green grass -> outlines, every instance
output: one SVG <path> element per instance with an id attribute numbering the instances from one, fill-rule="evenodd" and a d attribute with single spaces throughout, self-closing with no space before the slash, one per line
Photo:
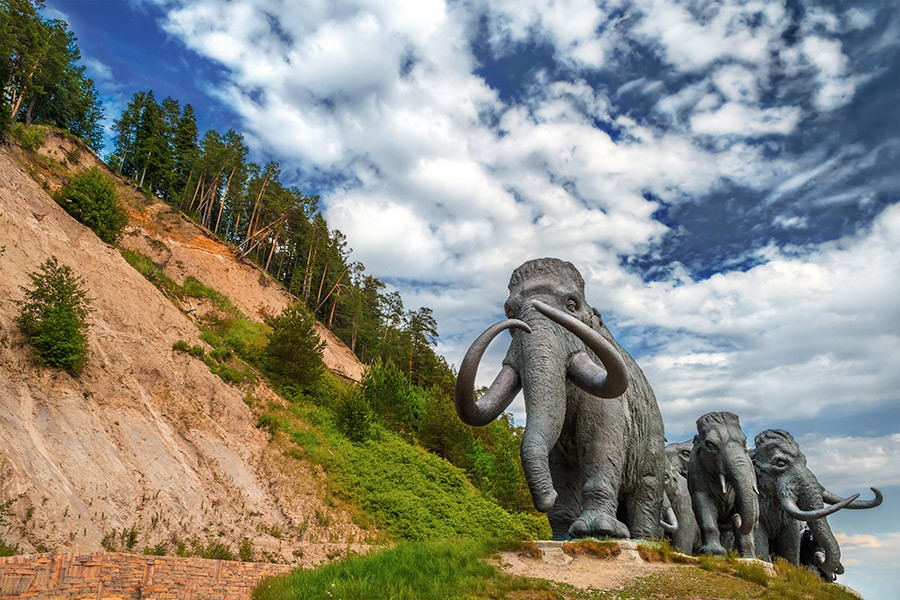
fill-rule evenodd
<path id="1" fill-rule="evenodd" d="M 320 464 L 328 474 L 331 491 L 338 497 L 361 510 L 382 531 L 399 540 L 454 539 L 544 539 L 550 536 L 549 526 L 542 516 L 508 512 L 480 493 L 467 479 L 465 473 L 448 462 L 405 440 L 399 435 L 383 429 L 363 443 L 352 443 L 338 431 L 331 413 L 322 408 L 295 404 L 287 408 L 274 408 L 259 417 L 259 425 L 271 432 L 282 431 L 298 456 Z M 311 428 L 303 424 L 311 422 L 315 427 Z"/>
<path id="2" fill-rule="evenodd" d="M 284 600 L 301 598 L 305 600 L 448 600 L 459 598 L 490 598 L 569 599 L 592 598 L 593 594 L 564 585 L 508 576 L 480 559 L 494 550 L 491 545 L 470 541 L 407 542 L 392 549 L 365 556 L 358 556 L 311 571 L 299 570 L 285 576 L 265 580 L 258 585 L 252 596 L 254 600 Z"/>
<path id="3" fill-rule="evenodd" d="M 202 317 L 201 322 L 202 339 L 214 348 L 206 354 L 202 347 L 189 344 L 183 340 L 178 340 L 173 346 L 174 350 L 188 353 L 192 356 L 202 359 L 211 371 L 228 384 L 239 384 L 254 380 L 254 366 L 258 367 L 260 352 L 265 346 L 270 329 L 267 325 L 250 320 L 223 294 L 189 276 L 182 286 L 170 278 L 146 255 L 137 251 L 122 249 L 121 253 L 127 262 L 173 301 L 182 300 L 186 297 L 203 298 L 209 300 L 221 311 L 220 315 L 209 314 Z"/>
<path id="4" fill-rule="evenodd" d="M 171 299 L 180 299 L 184 296 L 181 287 L 173 280 L 169 277 L 154 263 L 150 257 L 140 252 L 122 248 L 120 250 L 121 254 L 126 261 L 149 281 L 155 285 L 165 295 Z"/>

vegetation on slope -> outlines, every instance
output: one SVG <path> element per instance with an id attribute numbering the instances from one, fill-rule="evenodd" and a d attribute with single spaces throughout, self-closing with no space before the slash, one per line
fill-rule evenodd
<path id="1" fill-rule="evenodd" d="M 521 430 L 505 420 L 480 432 L 462 425 L 453 414 L 453 402 L 444 388 L 425 390 L 410 383 L 403 372 L 391 362 L 373 364 L 359 388 L 343 382 L 321 369 L 321 346 L 303 306 L 293 305 L 264 325 L 250 321 L 224 296 L 190 278 L 181 286 L 164 275 L 144 254 L 123 250 L 125 258 L 172 299 L 207 298 L 215 307 L 199 317 L 203 340 L 213 346 L 212 352 L 180 340 L 174 349 L 205 359 L 211 370 L 230 383 L 238 383 L 257 374 L 268 379 L 288 402 L 254 407 L 259 415 L 259 426 L 266 429 L 287 457 L 319 463 L 328 475 L 332 493 L 357 508 L 360 525 L 372 524 L 395 539 L 416 540 L 459 537 L 502 539 L 549 536 L 546 519 L 532 512 L 517 451 Z M 460 465 L 451 464 L 447 458 L 454 457 Z"/>
<path id="2" fill-rule="evenodd" d="M 30 274 L 33 288 L 22 288 L 26 299 L 18 302 L 20 312 L 16 319 L 27 341 L 33 348 L 35 358 L 39 364 L 62 369 L 74 376 L 80 375 L 84 367 L 87 353 L 87 316 L 91 312 L 83 278 L 77 277 L 69 266 L 59 264 L 57 257 L 53 256 L 41 264 L 38 271 Z"/>
<path id="3" fill-rule="evenodd" d="M 92 230 L 104 241 L 111 244 L 119 237 L 128 221 L 128 216 L 119 199 L 113 180 L 98 168 L 95 167 L 77 174 L 61 188 L 54 198 L 71 216 Z"/>
<path id="4" fill-rule="evenodd" d="M 475 431 L 456 420 L 452 404 L 453 371 L 434 350 L 438 326 L 429 307 L 407 310 L 401 297 L 351 259 L 345 235 L 329 228 L 318 207 L 318 199 L 282 182 L 281 167 L 273 161 L 261 166 L 251 162 L 242 136 L 236 131 L 199 133 L 193 108 L 172 98 L 157 101 L 149 91 L 136 93 L 115 123 L 115 146 L 108 160 L 113 169 L 146 192 L 178 207 L 234 249 L 240 258 L 254 260 L 298 298 L 298 304 L 262 325 L 245 318 L 227 298 L 192 278 L 178 285 L 146 256 L 123 250 L 123 256 L 174 301 L 201 299 L 214 307 L 199 318 L 202 338 L 211 348 L 178 341 L 172 349 L 196 356 L 225 381 L 237 385 L 265 376 L 288 401 L 287 407 L 273 408 L 261 417 L 282 435 L 291 431 L 313 431 L 317 446 L 331 451 L 317 454 L 291 437 L 294 451 L 325 466 L 337 492 L 366 511 L 377 525 L 398 539 L 420 539 L 429 535 L 515 537 L 545 533 L 546 521 L 533 513 L 517 453 L 521 432 L 508 418 Z M 99 103 L 78 62 L 78 48 L 65 23 L 40 19 L 41 1 L 0 0 L 0 83 L 4 91 L 0 101 L 23 148 L 33 154 L 42 144 L 47 130 L 40 123 L 66 128 L 98 147 Z M 373 365 L 360 389 L 350 389 L 323 372 L 312 317 L 324 323 L 364 361 Z M 80 176 L 57 196 L 81 218 L 116 212 L 99 171 Z M 99 221 L 92 225 L 108 242 L 116 240 L 122 220 Z M 62 179 L 70 177 L 63 166 L 48 158 L 40 166 Z M 87 180 L 89 190 L 83 193 L 75 184 Z"/>

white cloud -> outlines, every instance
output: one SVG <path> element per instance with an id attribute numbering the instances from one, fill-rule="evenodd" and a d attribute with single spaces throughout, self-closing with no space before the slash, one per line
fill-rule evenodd
<path id="1" fill-rule="evenodd" d="M 801 118 L 800 110 L 793 107 L 779 107 L 764 109 L 729 102 L 715 110 L 707 112 L 695 112 L 691 119 L 691 127 L 695 133 L 705 135 L 739 135 L 743 137 L 753 137 L 774 134 L 784 135 L 792 132 Z"/>
<path id="2" fill-rule="evenodd" d="M 801 50 L 805 60 L 815 68 L 817 72 L 816 77 L 818 88 L 814 98 L 814 103 L 816 108 L 823 111 L 832 110 L 848 103 L 855 93 L 856 85 L 856 77 L 848 76 L 848 60 L 842 51 L 840 41 L 833 39 L 828 39 L 816 36 L 808 36 L 801 41 Z"/>
<path id="3" fill-rule="evenodd" d="M 851 401 L 859 408 L 895 400 L 900 378 L 893 365 L 900 364 L 900 309 L 895 298 L 900 297 L 900 269 L 895 250 L 900 241 L 900 207 L 887 208 L 867 232 L 818 247 L 815 254 L 792 257 L 770 249 L 768 261 L 747 271 L 717 274 L 707 280 L 674 286 L 666 282 L 645 286 L 637 282 L 619 294 L 629 298 L 615 309 L 631 326 L 659 326 L 672 334 L 663 336 L 662 350 L 641 359 L 661 403 L 668 427 L 677 432 L 690 432 L 695 418 L 708 410 L 729 410 L 752 414 L 758 420 L 811 418 Z M 690 359 L 695 355 L 706 356 L 711 353 L 718 357 L 714 366 Z"/>
<path id="4" fill-rule="evenodd" d="M 900 486 L 900 469 L 896 468 L 900 460 L 900 432 L 890 435 L 871 437 L 847 436 L 825 436 L 810 434 L 801 437 L 798 442 L 807 459 L 807 464 L 826 488 L 843 495 L 852 492 L 859 492 L 864 500 L 872 496 L 866 491 L 870 487 Z"/>

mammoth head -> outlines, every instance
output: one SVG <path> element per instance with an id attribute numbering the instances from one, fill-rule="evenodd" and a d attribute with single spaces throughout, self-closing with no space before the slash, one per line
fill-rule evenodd
<path id="1" fill-rule="evenodd" d="M 460 365 L 456 389 L 457 412 L 463 421 L 471 425 L 485 425 L 495 419 L 511 402 L 520 389 L 525 389 L 526 397 L 540 395 L 538 391 L 530 389 L 539 382 L 549 381 L 553 389 L 561 390 L 566 380 L 601 398 L 613 398 L 623 395 L 628 386 L 628 374 L 624 359 L 614 345 L 604 336 L 605 330 L 599 314 L 584 300 L 584 279 L 571 263 L 551 258 L 543 258 L 526 262 L 514 271 L 509 282 L 509 295 L 504 305 L 508 319 L 491 326 L 473 342 Z M 476 405 L 473 395 L 474 383 L 478 365 L 489 343 L 506 329 L 513 331 L 513 341 L 500 373 Z"/>
<path id="2" fill-rule="evenodd" d="M 844 571 L 840 561 L 840 549 L 825 517 L 843 508 L 871 508 L 880 504 L 882 499 L 881 493 L 874 487 L 875 499 L 871 501 L 857 501 L 859 493 L 844 499 L 824 489 L 811 471 L 807 468 L 806 459 L 792 435 L 784 430 L 772 429 L 761 432 L 755 438 L 755 450 L 753 458 L 759 481 L 766 497 L 777 501 L 777 505 L 791 518 L 807 522 L 810 534 L 821 551 L 816 553 L 815 566 L 829 579 Z"/>
<path id="3" fill-rule="evenodd" d="M 585 300 L 584 280 L 576 268 L 569 262 L 551 258 L 530 260 L 519 267 L 512 273 L 508 287 L 509 295 L 504 304 L 504 309 L 507 317 L 529 321 L 530 317 L 539 318 L 531 304 L 533 300 L 538 300 L 553 308 L 567 313 L 593 329 L 598 329 L 602 323 L 600 316 Z"/>
<path id="4" fill-rule="evenodd" d="M 783 430 L 769 429 L 758 434 L 754 440 L 756 446 L 753 459 L 760 484 L 766 492 L 779 498 L 786 513 L 795 519 L 808 521 L 823 517 L 845 507 L 855 509 L 872 508 L 881 504 L 882 496 L 879 490 L 872 488 L 876 498 L 870 501 L 857 501 L 859 494 L 844 499 L 830 492 L 822 487 L 813 473 L 808 469 L 806 458 L 791 434 Z M 807 505 L 802 509 L 797 506 L 798 501 Z M 824 503 L 832 504 L 825 508 Z"/>
<path id="5" fill-rule="evenodd" d="M 687 477 L 688 466 L 693 445 L 693 440 L 688 441 L 668 444 L 665 447 L 665 454 L 668 462 L 683 476 Z"/>
<path id="6" fill-rule="evenodd" d="M 746 437 L 741 428 L 738 416 L 729 412 L 711 412 L 700 417 L 697 421 L 698 434 L 694 439 L 691 460 L 691 471 L 695 461 L 710 485 L 718 477 L 721 494 L 725 498 L 732 489 L 735 495 L 734 506 L 737 517 L 735 521 L 736 527 L 743 536 L 752 530 L 759 513 L 756 479 L 753 467 L 746 445 Z"/>

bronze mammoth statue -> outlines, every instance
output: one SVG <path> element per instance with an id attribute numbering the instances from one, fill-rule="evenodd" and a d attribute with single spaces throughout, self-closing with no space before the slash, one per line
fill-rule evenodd
<path id="1" fill-rule="evenodd" d="M 825 517 L 843 508 L 857 509 L 872 508 L 882 504 L 882 494 L 877 488 L 871 488 L 876 497 L 870 501 L 857 501 L 858 494 L 844 499 L 823 488 L 813 473 L 807 468 L 805 456 L 790 433 L 775 428 L 761 432 L 755 438 L 755 447 L 752 456 L 760 491 L 760 515 L 755 537 L 757 555 L 765 561 L 779 555 L 794 564 L 804 564 L 804 557 L 809 566 L 818 570 L 826 580 L 832 581 L 845 570 L 840 562 L 840 549 Z M 804 538 L 804 526 L 809 528 Z"/>
<path id="2" fill-rule="evenodd" d="M 487 425 L 506 409 L 520 390 L 524 391 L 526 422 L 521 448 L 522 463 L 535 507 L 548 515 L 555 538 L 594 536 L 657 538 L 661 536 L 660 517 L 663 503 L 664 443 L 662 419 L 654 394 L 636 362 L 620 347 L 595 310 L 585 300 L 583 278 L 571 263 L 545 257 L 527 262 L 513 272 L 505 305 L 507 319 L 490 327 L 473 342 L 459 368 L 455 398 L 458 415 L 467 425 Z M 501 369 L 486 393 L 475 403 L 473 392 L 477 366 L 491 340 L 507 329 L 513 336 Z"/>
<path id="3" fill-rule="evenodd" d="M 688 484 L 695 516 L 700 529 L 703 544 L 700 553 L 722 554 L 735 543 L 744 557 L 755 558 L 753 532 L 759 513 L 758 492 L 754 470 L 746 444 L 746 437 L 741 429 L 738 416 L 729 412 L 710 412 L 697 419 L 698 433 L 694 440 L 688 468 Z"/>

